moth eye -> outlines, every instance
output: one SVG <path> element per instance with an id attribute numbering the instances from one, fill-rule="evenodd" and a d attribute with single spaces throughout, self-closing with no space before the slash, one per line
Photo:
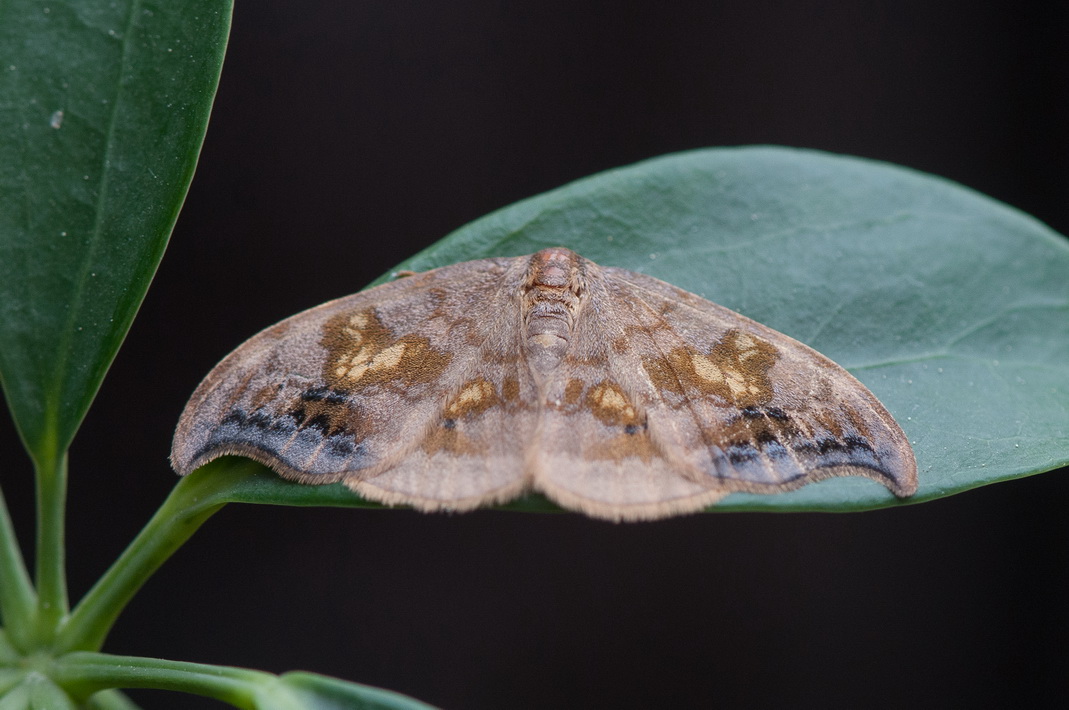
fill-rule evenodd
<path id="1" fill-rule="evenodd" d="M 452 430 L 456 428 L 456 420 L 452 418 L 447 418 L 443 420 L 442 425 L 446 430 Z"/>

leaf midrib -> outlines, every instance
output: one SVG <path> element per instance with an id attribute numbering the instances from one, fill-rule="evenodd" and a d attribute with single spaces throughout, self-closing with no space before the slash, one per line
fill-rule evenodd
<path id="1" fill-rule="evenodd" d="M 130 5 L 121 41 L 122 45 L 121 59 L 114 92 L 111 96 L 111 109 L 109 113 L 104 149 L 100 166 L 93 225 L 90 232 L 89 247 L 75 282 L 76 287 L 67 322 L 59 341 L 52 385 L 45 395 L 46 408 L 45 413 L 46 431 L 51 432 L 53 440 L 58 433 L 58 416 L 63 407 L 62 397 L 69 368 L 73 340 L 78 322 L 82 315 L 88 281 L 103 241 L 103 216 L 109 180 L 108 169 L 114 150 L 116 129 L 124 85 L 123 79 L 127 74 L 132 32 L 142 0 L 134 0 Z M 98 386 L 88 397 L 93 397 Z M 61 445 L 65 446 L 70 442 L 64 441 Z M 78 426 L 72 426 L 72 433 Z"/>

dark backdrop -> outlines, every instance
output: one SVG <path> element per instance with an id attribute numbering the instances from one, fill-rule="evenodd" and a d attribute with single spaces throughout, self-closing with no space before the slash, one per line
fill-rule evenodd
<path id="1" fill-rule="evenodd" d="M 200 167 L 158 277 L 71 454 L 70 571 L 73 595 L 80 595 L 136 532 L 176 481 L 166 462 L 173 425 L 195 384 L 227 351 L 268 324 L 312 305 L 356 290 L 406 256 L 492 209 L 604 169 L 687 148 L 762 143 L 810 147 L 892 161 L 948 177 L 1030 212 L 1062 233 L 1069 232 L 1069 66 L 1064 62 L 1069 4 L 1002 2 L 575 2 L 259 0 L 239 3 L 227 63 Z M 483 511 L 461 516 L 375 511 L 230 506 L 213 519 L 155 576 L 119 621 L 106 650 L 285 671 L 304 668 L 396 689 L 449 708 L 860 706 L 864 707 L 1043 706 L 1063 694 L 1069 631 L 1067 479 L 1053 473 L 904 509 L 852 515 L 701 515 L 649 524 L 613 525 L 571 515 L 539 516 Z M 11 455 L 2 481 L 26 540 L 32 527 L 29 467 Z M 212 703 L 164 693 L 134 693 L 153 707 L 200 707 Z M 6 422 L 1 432 L 8 451 L 18 445 Z"/>

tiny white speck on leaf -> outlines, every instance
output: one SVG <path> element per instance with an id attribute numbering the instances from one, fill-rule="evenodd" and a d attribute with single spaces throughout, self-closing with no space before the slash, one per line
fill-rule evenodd
<path id="1" fill-rule="evenodd" d="M 62 125 L 64 117 L 64 110 L 57 110 L 53 112 L 50 118 L 50 126 L 54 129 L 59 129 Z"/>

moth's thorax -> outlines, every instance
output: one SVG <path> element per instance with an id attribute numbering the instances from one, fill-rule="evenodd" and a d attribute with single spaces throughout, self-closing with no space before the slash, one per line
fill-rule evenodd
<path id="1" fill-rule="evenodd" d="M 556 367 L 567 351 L 577 317 L 586 296 L 585 273 L 588 263 L 572 251 L 562 248 L 549 248 L 534 254 L 530 259 L 522 290 L 521 303 L 526 345 L 529 361 L 537 370 L 546 371 Z"/>

